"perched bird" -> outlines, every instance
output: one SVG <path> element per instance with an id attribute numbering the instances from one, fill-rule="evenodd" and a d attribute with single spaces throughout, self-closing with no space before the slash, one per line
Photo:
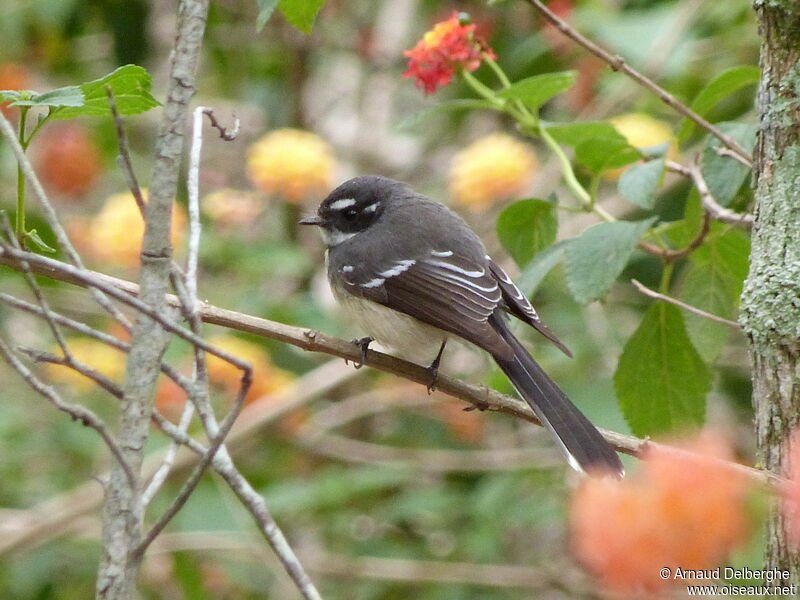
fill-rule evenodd
<path id="1" fill-rule="evenodd" d="M 349 180 L 333 190 L 321 204 L 316 215 L 302 219 L 300 224 L 319 226 L 327 248 L 327 275 L 334 295 L 371 337 L 355 340 L 362 345 L 362 358 L 370 341 L 376 340 L 422 362 L 437 352 L 430 368 L 434 379 L 448 338 L 456 336 L 488 352 L 551 434 L 573 468 L 582 471 L 623 474 L 623 467 L 616 453 L 596 429 L 540 367 L 510 330 L 505 318 L 509 313 L 533 327 L 570 356 L 570 352 L 541 320 L 529 301 L 488 253 L 480 239 L 458 215 L 441 204 L 413 191 L 404 183 L 378 176 L 363 176 Z"/>

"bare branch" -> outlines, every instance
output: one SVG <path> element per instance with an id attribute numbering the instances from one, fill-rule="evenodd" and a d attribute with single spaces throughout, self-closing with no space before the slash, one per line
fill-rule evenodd
<path id="1" fill-rule="evenodd" d="M 135 485 L 135 476 L 131 468 L 127 463 L 117 442 L 99 418 L 90 410 L 82 406 L 69 403 L 63 400 L 53 387 L 46 385 L 33 374 L 14 354 L 10 347 L 6 343 L 0 336 L 0 352 L 11 367 L 20 374 L 20 375 L 31 388 L 51 402 L 56 408 L 67 414 L 74 420 L 80 421 L 84 425 L 92 428 L 98 433 L 125 473 L 131 485 Z"/>
<path id="2" fill-rule="evenodd" d="M 80 256 L 70 241 L 29 160 L 20 144 L 10 123 L 0 111 L 0 132 L 7 140 L 24 175 L 27 182 L 31 187 L 42 208 L 45 219 L 53 231 L 61 249 L 65 253 L 72 264 L 79 268 L 84 268 Z M 100 290 L 92 290 L 91 293 L 100 306 L 104 308 L 107 312 L 125 328 L 130 329 L 131 325 L 126 316 L 122 313 L 104 296 Z"/>
<path id="3" fill-rule="evenodd" d="M 673 161 L 666 161 L 666 168 L 670 171 L 691 179 L 700 196 L 703 207 L 712 218 L 718 221 L 733 225 L 739 226 L 747 230 L 751 229 L 754 221 L 753 215 L 746 213 L 739 213 L 723 207 L 718 203 L 711 193 L 699 167 L 695 162 L 691 167 L 687 167 Z"/>
<path id="4" fill-rule="evenodd" d="M 204 108 L 203 112 L 208 116 L 212 127 L 217 129 L 221 138 L 226 141 L 233 141 L 238 135 L 240 128 L 240 119 L 233 113 L 234 125 L 232 129 L 227 129 L 220 124 L 216 118 L 212 109 L 208 108 Z"/>
<path id="5" fill-rule="evenodd" d="M 360 359 L 360 348 L 351 342 L 308 329 L 296 327 L 224 309 L 201 302 L 200 313 L 202 321 L 258 335 L 296 346 L 304 350 L 323 353 L 356 362 Z M 440 373 L 437 383 L 437 390 L 465 401 L 480 409 L 505 413 L 533 423 L 539 423 L 526 403 L 481 385 L 473 385 Z M 365 364 L 372 367 L 424 385 L 429 384 L 430 376 L 427 368 L 374 350 L 368 350 Z M 605 439 L 618 451 L 638 457 L 652 442 L 605 429 L 598 428 Z M 86 277 L 78 278 L 69 269 L 65 270 L 57 267 L 61 263 L 40 256 L 36 261 L 30 261 L 34 270 L 41 267 L 48 276 L 84 286 Z M 733 463 L 722 463 L 762 482 L 771 482 L 779 479 L 773 473 Z M 110 287 L 115 286 L 135 295 L 138 289 L 133 283 L 93 272 L 88 272 L 95 278 Z M 0 262 L 18 268 L 18 259 L 0 256 Z M 179 302 L 174 296 L 168 296 L 167 301 L 176 307 Z M 681 454 L 680 450 L 657 443 L 657 446 Z"/>
<path id="6" fill-rule="evenodd" d="M 69 368 L 90 379 L 102 389 L 118 399 L 122 400 L 123 394 L 121 388 L 112 380 L 103 374 L 71 356 L 66 356 L 60 357 L 48 352 L 30 348 L 22 347 L 18 347 L 17 350 L 23 353 L 36 362 L 44 362 L 63 366 Z"/>
<path id="7" fill-rule="evenodd" d="M 687 311 L 702 317 L 738 330 L 741 328 L 738 323 L 710 313 L 672 297 L 660 293 L 645 286 L 635 279 L 630 280 L 636 288 L 642 293 L 650 297 L 664 301 L 679 307 Z"/>
<path id="8" fill-rule="evenodd" d="M 732 138 L 717 128 L 677 99 L 649 78 L 631 67 L 619 55 L 613 55 L 591 40 L 582 35 L 554 13 L 540 0 L 524 0 L 537 10 L 562 33 L 605 62 L 615 71 L 620 71 L 654 94 L 663 102 L 685 117 L 689 119 L 718 139 L 729 149 L 739 155 L 741 161 L 752 167 L 752 155 L 743 148 Z"/>
<path id="9" fill-rule="evenodd" d="M 132 194 L 139 209 L 141 215 L 144 216 L 145 203 L 138 180 L 132 163 L 127 136 L 125 132 L 123 119 L 118 111 L 113 93 L 111 87 L 107 85 L 106 90 L 110 108 L 115 125 L 119 153 L 118 158 L 118 165 L 126 178 L 128 186 Z"/>

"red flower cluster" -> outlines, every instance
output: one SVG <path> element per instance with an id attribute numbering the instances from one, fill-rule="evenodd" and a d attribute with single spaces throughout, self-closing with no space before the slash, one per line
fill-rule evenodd
<path id="1" fill-rule="evenodd" d="M 413 49 L 404 51 L 404 56 L 409 58 L 408 69 L 402 77 L 408 78 L 415 77 L 417 86 L 423 88 L 426 94 L 434 93 L 437 88 L 449 84 L 457 68 L 473 71 L 479 67 L 483 53 L 492 58 L 496 58 L 494 52 L 474 35 L 476 25 L 464 22 L 459 13 L 454 12 L 450 18 L 436 24 L 432 30 L 428 31 Z"/>
<path id="2" fill-rule="evenodd" d="M 572 546 L 578 558 L 590 572 L 594 573 L 607 590 L 639 597 L 644 593 L 665 592 L 676 580 L 663 576 L 661 569 L 709 569 L 719 564 L 732 549 L 746 540 L 749 528 L 747 501 L 752 485 L 745 475 L 724 464 L 733 458 L 730 446 L 721 435 L 706 433 L 684 447 L 688 453 L 655 447 L 647 453 L 638 473 L 622 481 L 605 478 L 587 478 L 576 492 L 571 509 Z"/>

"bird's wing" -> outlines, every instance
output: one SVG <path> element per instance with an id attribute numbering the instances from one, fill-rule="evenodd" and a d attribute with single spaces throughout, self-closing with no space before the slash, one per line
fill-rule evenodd
<path id="1" fill-rule="evenodd" d="M 572 353 L 543 322 L 527 298 L 500 266 L 488 257 L 488 266 L 489 270 L 497 281 L 508 312 L 534 328 L 557 346 L 563 352 L 568 356 L 572 357 Z"/>
<path id="2" fill-rule="evenodd" d="M 498 282 L 486 264 L 481 265 L 447 250 L 432 250 L 414 259 L 400 260 L 370 268 L 361 265 L 343 265 L 338 268 L 345 290 L 356 296 L 365 298 L 411 316 L 422 322 L 459 336 L 494 354 L 509 355 L 510 349 L 487 320 L 501 303 L 502 295 Z"/>

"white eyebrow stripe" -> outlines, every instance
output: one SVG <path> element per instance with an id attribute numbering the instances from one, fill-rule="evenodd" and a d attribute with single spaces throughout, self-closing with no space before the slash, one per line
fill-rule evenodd
<path id="1" fill-rule="evenodd" d="M 342 210 L 350 207 L 356 204 L 356 200 L 352 198 L 343 198 L 333 202 L 329 205 L 329 209 L 335 211 Z"/>
<path id="2" fill-rule="evenodd" d="M 375 212 L 380 204 L 380 202 L 376 202 L 372 204 L 371 204 L 363 209 L 363 212 L 367 212 L 367 213 L 371 212 Z"/>
<path id="3" fill-rule="evenodd" d="M 449 250 L 443 251 L 437 251 L 433 250 L 432 252 L 431 250 L 431 255 L 437 257 L 449 257 L 453 255 L 453 252 Z"/>
<path id="4" fill-rule="evenodd" d="M 360 287 L 369 288 L 377 287 L 380 285 L 382 285 L 385 280 L 383 277 L 378 277 L 380 278 L 375 278 L 365 283 L 361 284 L 360 285 L 359 283 Z"/>
<path id="5" fill-rule="evenodd" d="M 394 266 L 389 269 L 377 274 L 383 278 L 387 278 L 399 275 L 400 274 L 407 270 L 416 263 L 416 260 L 401 260 Z"/>
<path id="6" fill-rule="evenodd" d="M 441 261 L 426 261 L 431 265 L 439 267 L 452 271 L 456 272 L 468 277 L 482 277 L 485 273 L 485 269 L 481 267 L 479 271 L 469 271 L 457 266 L 447 262 Z"/>

